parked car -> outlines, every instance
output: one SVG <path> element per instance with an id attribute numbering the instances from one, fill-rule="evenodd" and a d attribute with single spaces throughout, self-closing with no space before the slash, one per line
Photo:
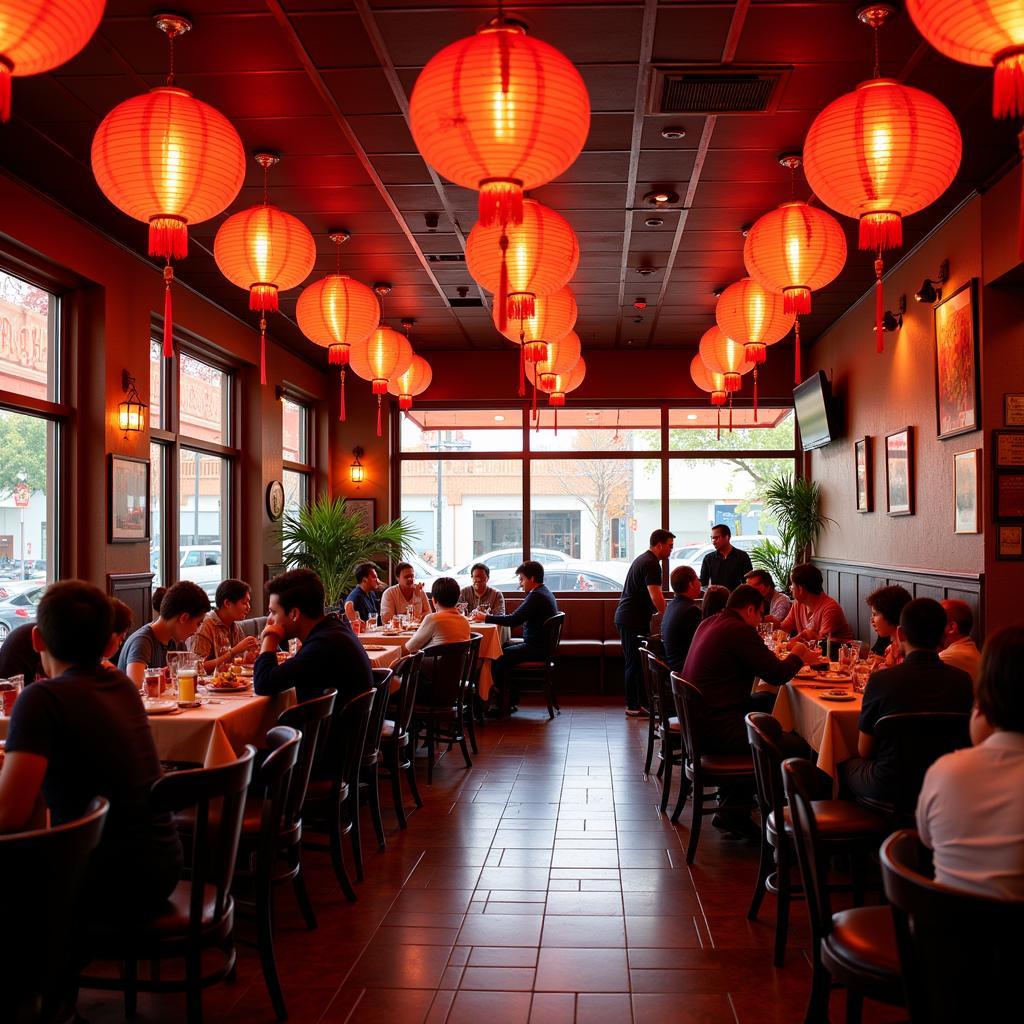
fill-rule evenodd
<path id="1" fill-rule="evenodd" d="M 28 623 L 34 623 L 36 618 L 36 609 L 46 588 L 37 585 L 0 601 L 0 645 L 4 642 L 12 630 L 21 625 Z"/>
<path id="2" fill-rule="evenodd" d="M 594 591 L 616 593 L 621 591 L 629 564 L 624 562 L 569 560 L 553 567 L 545 566 L 544 582 L 551 591 L 577 592 Z M 494 589 L 507 593 L 519 592 L 520 584 L 513 568 L 492 574 L 490 584 Z"/>
<path id="3" fill-rule="evenodd" d="M 678 550 L 673 550 L 671 557 L 673 563 L 680 561 L 684 564 L 689 564 L 699 573 L 704 557 L 716 549 L 709 543 L 701 545 L 686 545 Z M 757 535 L 738 535 L 731 538 L 732 546 L 750 553 L 756 545 L 765 540 L 771 540 L 777 543 L 779 539 L 777 536 Z"/>
<path id="4" fill-rule="evenodd" d="M 222 555 L 220 545 L 200 546 L 185 546 L 180 549 L 179 580 L 190 580 L 202 586 L 212 583 L 215 587 L 223 578 Z"/>
<path id="5" fill-rule="evenodd" d="M 493 550 L 475 558 L 457 571 L 456 576 L 470 577 L 472 565 L 478 563 L 486 564 L 493 574 L 497 570 L 514 569 L 524 561 L 523 549 L 519 547 Z M 570 557 L 564 553 L 550 549 L 533 548 L 530 555 L 531 559 L 540 562 L 546 566 L 568 562 Z"/>

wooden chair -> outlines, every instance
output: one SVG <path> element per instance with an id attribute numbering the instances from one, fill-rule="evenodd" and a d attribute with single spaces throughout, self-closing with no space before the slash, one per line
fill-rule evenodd
<path id="1" fill-rule="evenodd" d="M 880 854 L 885 892 L 891 903 L 900 964 L 912 1024 L 961 1024 L 965 1021 L 998 1021 L 1019 1017 L 1020 990 L 1017 972 L 1024 958 L 1024 902 L 976 895 L 939 884 L 931 877 L 931 857 L 913 830 L 904 830 L 891 835 L 882 846 Z"/>
<path id="2" fill-rule="evenodd" d="M 644 775 L 649 776 L 653 760 L 655 741 L 662 718 L 658 688 L 655 682 L 649 659 L 651 655 L 660 659 L 661 655 L 651 648 L 650 642 L 653 638 L 649 637 L 641 642 L 639 652 L 646 705 L 649 710 L 646 753 L 645 758 Z M 659 769 L 659 775 L 663 769 L 663 764 Z"/>
<path id="3" fill-rule="evenodd" d="M 79 980 L 82 987 L 123 991 L 126 1017 L 135 1015 L 138 991 L 186 993 L 188 1024 L 202 1022 L 202 989 L 226 979 L 233 970 L 236 958 L 234 943 L 234 902 L 231 894 L 248 787 L 251 777 L 255 749 L 249 745 L 240 759 L 226 765 L 180 772 L 161 777 L 152 787 L 151 804 L 155 813 L 174 813 L 194 809 L 191 849 L 186 856 L 186 879 L 180 882 L 169 899 L 165 910 L 152 919 L 134 926 L 96 929 L 90 934 L 96 959 L 122 962 L 121 978 L 81 975 Z M 156 973 L 155 964 L 166 958 L 184 958 L 184 978 L 166 978 Z M 150 978 L 138 977 L 138 961 L 151 961 L 155 966 Z M 216 950 L 221 954 L 209 969 L 202 954 Z"/>
<path id="4" fill-rule="evenodd" d="M 782 768 L 786 755 L 778 744 L 783 730 L 778 720 L 766 713 L 752 712 L 745 717 L 755 773 L 757 799 L 761 820 L 761 842 L 759 866 L 753 895 L 747 918 L 755 921 L 766 891 L 777 896 L 774 966 L 783 967 L 784 963 L 791 898 L 804 895 L 798 887 L 795 892 L 791 877 L 795 851 L 791 815 L 785 799 Z M 888 826 L 883 819 L 850 800 L 814 800 L 813 805 L 820 839 L 827 845 L 829 854 L 848 854 L 851 862 L 855 905 L 863 904 L 864 874 L 868 855 L 888 832 Z"/>
<path id="5" fill-rule="evenodd" d="M 423 656 L 423 652 L 419 651 L 400 659 L 393 667 L 394 674 L 399 680 L 399 689 L 394 696 L 395 716 L 393 720 L 385 719 L 381 739 L 381 766 L 390 779 L 396 816 L 401 829 L 408 828 L 401 787 L 401 774 L 404 772 L 417 809 L 423 806 L 415 778 L 411 725 Z"/>
<path id="6" fill-rule="evenodd" d="M 471 632 L 470 637 L 470 651 L 466 661 L 466 681 L 464 691 L 467 704 L 464 714 L 466 728 L 472 752 L 475 756 L 479 752 L 476 735 L 477 710 L 480 705 L 477 694 L 480 668 L 479 652 L 483 634 Z M 483 720 L 482 713 L 479 720 Z"/>
<path id="7" fill-rule="evenodd" d="M 511 691 L 514 686 L 521 691 L 533 686 L 545 693 L 550 720 L 555 717 L 556 712 L 560 714 L 560 708 L 555 690 L 554 676 L 559 645 L 566 613 L 558 613 L 546 620 L 543 625 L 543 630 L 545 654 L 543 660 L 521 662 L 507 674 L 502 695 L 502 713 L 507 717 L 510 710 Z"/>
<path id="8" fill-rule="evenodd" d="M 3 980 L 0 986 L 0 1020 L 14 1024 L 55 1024 L 61 1015 L 61 1003 L 74 989 L 76 951 L 73 944 L 76 915 L 89 856 L 98 845 L 110 805 L 105 798 L 95 798 L 82 817 L 52 828 L 0 835 L 0 875 L 4 880 L 4 914 L 10 928 L 15 930 L 3 944 Z"/>
<path id="9" fill-rule="evenodd" d="M 345 865 L 342 844 L 343 837 L 352 833 L 357 807 L 353 793 L 358 787 L 360 765 L 376 690 L 371 689 L 352 698 L 332 718 L 323 763 L 326 777 L 310 780 L 303 812 L 307 846 L 321 849 L 325 847 L 309 842 L 308 832 L 326 833 L 334 872 L 349 902 L 355 902 L 357 897 Z"/>
<path id="10" fill-rule="evenodd" d="M 353 850 L 358 882 L 364 880 L 359 811 L 362 791 L 366 789 L 379 850 L 384 851 L 386 845 L 380 801 L 378 768 L 380 759 L 382 731 L 390 696 L 390 688 L 393 672 L 391 668 L 373 668 L 372 672 L 374 680 L 375 696 L 367 729 L 367 735 L 360 765 L 359 780 L 354 797 L 356 804 L 352 836 Z"/>
<path id="11" fill-rule="evenodd" d="M 682 766 L 680 719 L 671 713 L 674 708 L 670 682 L 671 671 L 667 665 L 652 654 L 646 656 L 651 682 L 652 700 L 657 704 L 659 717 L 656 733 L 660 741 L 658 774 L 661 779 L 661 793 L 660 810 L 662 814 L 667 812 L 674 766 Z M 687 783 L 685 776 L 680 778 L 681 789 L 676 808 L 681 808 L 686 799 Z M 673 823 L 678 819 L 675 815 Z"/>
<path id="12" fill-rule="evenodd" d="M 427 782 L 431 785 L 437 741 L 447 742 L 449 750 L 457 742 L 460 746 L 466 767 L 471 769 L 472 763 L 466 741 L 465 720 L 467 706 L 466 679 L 466 664 L 471 652 L 471 642 L 467 640 L 452 643 L 432 645 L 425 649 L 421 682 L 414 714 L 417 735 L 423 730 L 428 751 Z"/>
<path id="13" fill-rule="evenodd" d="M 723 754 L 703 753 L 704 699 L 698 688 L 674 671 L 671 675 L 671 689 L 677 717 L 681 724 L 683 769 L 685 777 L 690 782 L 692 798 L 690 832 L 686 857 L 687 864 L 693 864 L 699 840 L 703 816 L 716 813 L 717 807 L 704 807 L 704 788 L 748 784 L 753 788 L 755 784 L 753 764 L 749 751 L 743 754 Z M 677 822 L 687 795 L 685 786 L 681 788 L 671 821 Z"/>
<path id="14" fill-rule="evenodd" d="M 812 987 L 804 1024 L 827 1022 L 831 978 L 847 988 L 847 1022 L 859 1024 L 863 997 L 869 997 L 893 1006 L 905 1005 L 892 914 L 886 906 L 858 907 L 833 914 L 827 880 L 828 844 L 823 843 L 811 797 L 816 769 L 810 761 L 791 757 L 783 763 L 784 790 L 789 804 L 797 855 L 812 928 Z"/>

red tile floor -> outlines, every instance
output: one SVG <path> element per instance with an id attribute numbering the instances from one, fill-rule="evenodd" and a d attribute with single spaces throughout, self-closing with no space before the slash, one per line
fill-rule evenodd
<path id="1" fill-rule="evenodd" d="M 279 894 L 277 923 L 278 961 L 292 1022 L 446 1024 L 662 1024 L 790 1024 L 802 1021 L 810 980 L 806 913 L 795 905 L 786 968 L 771 967 L 775 906 L 769 896 L 756 923 L 745 919 L 757 862 L 756 847 L 724 838 L 706 823 L 694 867 L 684 864 L 685 827 L 674 828 L 658 812 L 659 784 L 642 776 L 646 724 L 624 719 L 620 703 L 580 697 L 550 724 L 543 709 L 527 706 L 509 721 L 489 722 L 480 737 L 481 752 L 468 772 L 457 753 L 443 757 L 431 788 L 421 783 L 425 804 L 402 833 L 384 803 L 389 846 L 379 854 L 367 819 L 363 830 L 368 862 L 357 905 L 349 905 L 339 892 L 325 854 L 310 850 L 304 859 L 320 925 L 307 932 L 288 891 Z M 236 982 L 207 990 L 205 1019 L 222 1024 L 258 1024 L 274 1020 L 254 951 L 242 946 Z M 124 1020 L 121 1002 L 109 994 L 83 992 L 78 1009 L 93 1024 Z M 178 996 L 140 996 L 139 1021 L 183 1021 L 185 1004 Z M 865 1004 L 866 1022 L 899 1021 L 900 1012 Z M 844 1020 L 842 992 L 833 995 L 832 1020 Z"/>

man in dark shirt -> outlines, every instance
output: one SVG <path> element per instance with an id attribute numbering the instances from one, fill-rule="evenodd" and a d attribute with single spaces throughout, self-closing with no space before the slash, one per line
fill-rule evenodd
<path id="1" fill-rule="evenodd" d="M 672 552 L 675 535 L 666 530 L 656 529 L 651 533 L 649 549 L 634 559 L 626 575 L 614 620 L 621 639 L 625 665 L 626 716 L 639 717 L 646 713 L 641 704 L 643 679 L 639 648 L 641 640 L 649 634 L 651 617 L 657 612 L 664 612 L 666 604 L 662 589 L 662 562 Z"/>
<path id="2" fill-rule="evenodd" d="M 696 572 L 689 566 L 679 566 L 671 572 L 670 581 L 675 597 L 668 603 L 662 619 L 661 636 L 666 662 L 673 671 L 680 671 L 684 664 L 695 632 L 702 618 L 702 610 L 699 603 L 701 584 Z"/>
<path id="3" fill-rule="evenodd" d="M 33 643 L 50 678 L 39 680 L 20 694 L 14 708 L 7 743 L 7 756 L 0 778 L 0 832 L 20 831 L 29 823 L 41 791 L 55 824 L 81 817 L 94 797 L 105 796 L 111 805 L 100 843 L 89 862 L 86 889 L 90 919 L 114 922 L 155 915 L 178 882 L 182 865 L 180 844 L 170 816 L 150 811 L 149 790 L 160 775 L 159 759 L 139 691 L 123 673 L 99 665 L 111 638 L 113 615 L 110 601 L 97 587 L 74 579 L 49 586 L 39 605 Z"/>
<path id="4" fill-rule="evenodd" d="M 938 602 L 929 598 L 917 598 L 906 604 L 900 615 L 897 639 L 904 653 L 904 662 L 871 674 L 865 689 L 859 722 L 858 757 L 849 759 L 840 766 L 842 786 L 850 795 L 891 803 L 898 795 L 898 753 L 888 741 L 876 741 L 874 733 L 878 720 L 885 715 L 907 712 L 970 712 L 973 702 L 973 685 L 969 673 L 941 661 L 937 653 L 947 624 L 946 613 Z"/>
<path id="5" fill-rule="evenodd" d="M 558 613 L 558 607 L 553 595 L 544 584 L 544 566 L 533 560 L 522 563 L 516 570 L 520 585 L 526 596 L 515 611 L 506 615 L 485 615 L 478 610 L 473 612 L 471 621 L 488 623 L 512 628 L 523 625 L 523 638 L 521 643 L 512 642 L 504 647 L 502 656 L 494 661 L 492 668 L 496 704 L 500 706 L 501 701 L 497 696 L 508 683 L 509 673 L 521 662 L 543 660 L 547 657 L 543 625 L 547 620 Z M 510 708 L 515 703 L 510 700 Z"/>
<path id="6" fill-rule="evenodd" d="M 261 651 L 254 665 L 254 690 L 257 695 L 273 695 L 293 687 L 300 702 L 319 697 L 326 688 L 337 688 L 339 695 L 335 705 L 339 710 L 351 698 L 372 688 L 373 678 L 367 654 L 347 623 L 335 614 L 325 615 L 323 585 L 316 573 L 308 569 L 296 569 L 284 573 L 268 582 L 269 616 L 261 637 Z M 295 656 L 278 665 L 276 656 L 281 640 L 299 639 L 303 645 Z"/>
<path id="7" fill-rule="evenodd" d="M 376 567 L 373 563 L 365 563 L 358 566 L 355 571 L 356 585 L 346 597 L 344 608 L 345 614 L 350 622 L 360 619 L 365 623 L 370 616 L 380 616 L 380 597 L 377 590 L 379 582 Z"/>
<path id="8" fill-rule="evenodd" d="M 14 629 L 0 647 L 0 678 L 6 679 L 19 674 L 24 675 L 24 684 L 27 685 L 46 676 L 39 653 L 34 648 L 32 642 L 34 623 L 26 623 Z"/>
<path id="9" fill-rule="evenodd" d="M 701 584 L 705 587 L 711 584 L 726 586 L 731 592 L 744 583 L 745 574 L 751 571 L 752 565 L 748 552 L 731 546 L 731 528 L 724 524 L 717 524 L 711 530 L 711 541 L 716 551 L 707 554 L 703 560 L 700 573 Z"/>

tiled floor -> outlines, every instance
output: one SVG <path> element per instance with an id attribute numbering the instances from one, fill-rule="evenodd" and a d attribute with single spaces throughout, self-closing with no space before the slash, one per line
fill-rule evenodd
<path id="1" fill-rule="evenodd" d="M 278 962 L 292 1022 L 442 1024 L 572 1024 L 629 1023 L 778 1024 L 802 1021 L 810 981 L 807 919 L 799 904 L 794 910 L 787 966 L 779 971 L 770 965 L 775 909 L 769 896 L 758 923 L 745 920 L 756 864 L 756 847 L 725 839 L 706 826 L 694 868 L 684 865 L 685 827 L 674 828 L 657 813 L 658 785 L 641 775 L 646 724 L 624 719 L 620 704 L 593 700 L 568 705 L 553 723 L 539 708 L 527 707 L 510 721 L 487 724 L 473 770 L 465 771 L 458 755 L 445 757 L 407 831 L 400 833 L 387 810 L 388 849 L 379 855 L 368 838 L 367 876 L 354 906 L 343 901 L 324 854 L 309 851 L 305 860 L 321 927 L 306 932 L 288 892 L 282 892 L 278 905 Z M 241 949 L 236 983 L 212 988 L 205 997 L 206 1018 L 219 1024 L 256 1024 L 274 1019 L 253 950 Z M 79 1011 L 94 1024 L 124 1020 L 120 1002 L 105 994 L 83 993 Z M 177 996 L 141 997 L 140 1021 L 182 1021 L 185 1007 Z M 898 1021 L 900 1013 L 868 1005 L 865 1021 Z M 832 1020 L 843 1020 L 842 994 L 833 997 Z"/>

